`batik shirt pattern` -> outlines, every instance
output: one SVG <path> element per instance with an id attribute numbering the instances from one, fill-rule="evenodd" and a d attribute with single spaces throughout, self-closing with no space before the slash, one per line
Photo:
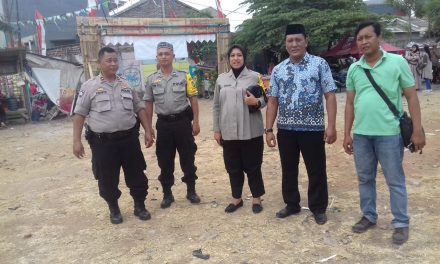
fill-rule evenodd
<path id="1" fill-rule="evenodd" d="M 290 58 L 285 60 L 275 67 L 271 77 L 268 96 L 278 97 L 278 116 L 277 125 L 278 129 L 283 129 L 297 131 L 323 131 L 325 127 L 324 116 L 323 97 L 324 93 L 333 92 L 337 89 L 331 73 L 330 67 L 324 59 L 306 53 L 301 62 L 297 64 L 292 63 Z"/>

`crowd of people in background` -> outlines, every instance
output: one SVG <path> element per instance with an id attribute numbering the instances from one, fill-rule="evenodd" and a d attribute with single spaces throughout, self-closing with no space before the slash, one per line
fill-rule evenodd
<path id="1" fill-rule="evenodd" d="M 424 82 L 425 88 L 425 92 L 432 92 L 432 83 L 439 82 L 440 80 L 440 73 L 439 75 L 440 67 L 439 68 L 440 60 L 440 42 L 435 46 L 431 47 L 425 43 L 421 49 L 418 44 L 413 44 L 409 52 L 405 56 L 409 64 L 415 80 L 416 80 L 416 86 L 417 90 L 422 90 L 422 82 Z"/>

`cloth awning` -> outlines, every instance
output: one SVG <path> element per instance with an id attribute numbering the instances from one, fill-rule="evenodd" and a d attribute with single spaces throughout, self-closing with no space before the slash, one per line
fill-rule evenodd
<path id="1" fill-rule="evenodd" d="M 217 35 L 213 34 L 197 34 L 193 35 L 174 35 L 152 36 L 103 36 L 103 41 L 105 45 L 114 44 L 112 45 L 122 44 L 133 44 L 134 48 L 135 60 L 150 60 L 156 58 L 156 49 L 158 43 L 164 41 L 173 44 L 174 52 L 176 58 L 188 58 L 188 52 L 186 43 L 195 42 L 211 41 L 215 41 Z"/>
<path id="2" fill-rule="evenodd" d="M 334 47 L 327 51 L 321 54 L 321 56 L 325 58 L 328 57 L 335 57 L 335 58 L 352 56 L 358 58 L 363 55 L 359 53 L 359 51 L 357 47 L 356 42 L 354 37 L 346 37 L 336 44 Z M 385 42 L 381 42 L 381 48 L 386 51 L 403 55 L 405 51 L 405 49 L 394 46 L 391 44 Z"/>

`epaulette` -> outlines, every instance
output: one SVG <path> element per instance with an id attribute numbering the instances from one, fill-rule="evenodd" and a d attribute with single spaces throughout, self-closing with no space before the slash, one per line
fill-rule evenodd
<path id="1" fill-rule="evenodd" d="M 174 70 L 177 72 L 187 74 L 187 72 L 183 70 Z"/>
<path id="2" fill-rule="evenodd" d="M 151 73 L 147 76 L 147 78 L 154 75 L 160 74 L 159 70 L 156 71 Z"/>
<path id="3" fill-rule="evenodd" d="M 99 76 L 94 76 L 96 77 L 91 78 L 83 83 L 82 86 L 83 87 L 89 85 L 93 82 L 97 80 L 98 78 L 99 80 Z"/>

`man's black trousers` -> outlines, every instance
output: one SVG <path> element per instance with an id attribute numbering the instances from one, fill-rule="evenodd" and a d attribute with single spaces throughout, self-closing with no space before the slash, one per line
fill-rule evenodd
<path id="1" fill-rule="evenodd" d="M 159 180 L 165 190 L 169 190 L 174 183 L 174 176 L 176 149 L 179 154 L 180 165 L 184 175 L 181 180 L 189 185 L 194 185 L 197 178 L 196 174 L 195 155 L 197 148 L 194 137 L 192 133 L 192 124 L 189 118 L 185 116 L 176 120 L 166 120 L 158 118 L 156 125 L 157 132 L 156 153 L 161 172 L 159 176 Z"/>
<path id="2" fill-rule="evenodd" d="M 308 191 L 308 206 L 312 213 L 324 213 L 328 205 L 328 194 L 326 166 L 325 143 L 323 139 L 324 135 L 324 131 L 292 131 L 279 129 L 277 134 L 278 144 L 282 169 L 282 192 L 284 201 L 288 207 L 294 210 L 300 210 L 300 195 L 298 187 L 298 167 L 301 152 L 305 164 L 309 180 Z"/>
<path id="3" fill-rule="evenodd" d="M 124 172 L 126 185 L 130 189 L 130 193 L 135 201 L 144 202 L 147 195 L 148 185 L 148 180 L 144 172 L 146 169 L 146 163 L 141 148 L 139 140 L 139 132 L 135 130 L 132 134 L 120 139 L 101 139 L 97 137 L 92 137 L 89 142 L 92 152 L 92 167 L 95 177 L 98 181 L 99 192 L 100 196 L 109 203 L 114 203 L 119 199 L 121 192 L 118 187 L 121 166 Z"/>

